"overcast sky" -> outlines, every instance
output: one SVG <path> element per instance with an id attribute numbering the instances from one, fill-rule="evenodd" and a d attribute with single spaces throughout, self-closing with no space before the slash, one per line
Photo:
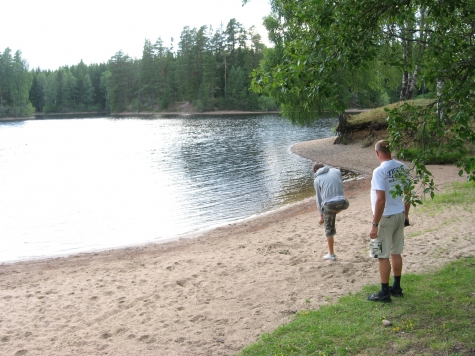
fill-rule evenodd
<path id="1" fill-rule="evenodd" d="M 9 47 L 13 53 L 19 49 L 22 53 L 22 58 L 28 61 L 30 69 L 38 68 L 55 70 L 64 65 L 75 65 L 82 59 L 86 64 L 106 62 L 117 52 L 121 50 L 132 57 L 141 58 L 144 41 L 148 38 L 153 44 L 160 36 L 165 47 L 170 47 L 170 38 L 174 38 L 174 48 L 177 48 L 181 32 L 185 26 L 197 29 L 203 25 L 212 26 L 215 30 L 222 23 L 225 28 L 230 19 L 234 18 L 247 29 L 254 25 L 257 33 L 261 34 L 264 43 L 268 44 L 267 33 L 262 25 L 262 18 L 271 12 L 268 0 L 252 0 L 242 7 L 242 0 L 85 0 L 78 1 L 64 0 L 5 0 L 2 4 L 2 18 L 0 22 L 0 53 Z"/>

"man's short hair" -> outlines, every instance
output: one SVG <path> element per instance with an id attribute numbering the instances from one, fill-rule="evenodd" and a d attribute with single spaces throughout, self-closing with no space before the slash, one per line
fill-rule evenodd
<path id="1" fill-rule="evenodd" d="M 324 164 L 320 162 L 316 163 L 315 163 L 313 167 L 313 171 L 315 174 L 318 170 L 319 169 L 324 167 Z"/>
<path id="2" fill-rule="evenodd" d="M 391 155 L 391 152 L 389 146 L 389 142 L 386 140 L 381 140 L 376 143 L 375 148 L 377 151 L 382 153 L 386 155 Z"/>

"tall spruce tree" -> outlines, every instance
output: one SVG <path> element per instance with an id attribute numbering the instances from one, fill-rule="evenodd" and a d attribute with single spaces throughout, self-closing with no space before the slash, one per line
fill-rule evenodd
<path id="1" fill-rule="evenodd" d="M 3 53 L 0 53 L 0 109 L 4 116 L 7 113 L 11 99 L 10 100 L 11 95 L 10 93 L 12 73 L 12 61 L 13 61 L 10 48 L 6 48 Z"/>
<path id="2" fill-rule="evenodd" d="M 29 91 L 32 84 L 32 73 L 29 72 L 28 65 L 26 61 L 21 58 L 21 51 L 17 50 L 15 53 L 11 66 L 10 89 L 10 97 L 12 105 L 11 113 L 15 116 L 25 116 L 33 113 L 34 109 L 29 100 Z"/>
<path id="3" fill-rule="evenodd" d="M 109 70 L 111 74 L 107 81 L 107 88 L 110 108 L 111 112 L 119 112 L 128 110 L 132 99 L 134 82 L 134 64 L 132 59 L 121 51 L 118 51 L 109 61 Z"/>

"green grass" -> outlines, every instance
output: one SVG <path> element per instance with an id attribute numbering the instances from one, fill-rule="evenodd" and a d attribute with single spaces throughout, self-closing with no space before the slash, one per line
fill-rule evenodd
<path id="1" fill-rule="evenodd" d="M 298 313 L 294 321 L 278 328 L 273 332 L 262 336 L 261 341 L 246 348 L 238 355 L 389 355 L 409 353 L 413 355 L 475 355 L 475 258 L 461 258 L 447 265 L 436 273 L 421 275 L 405 274 L 402 280 L 405 296 L 401 298 L 393 298 L 393 303 L 385 304 L 366 301 L 366 295 L 377 290 L 379 286 L 365 287 L 363 292 L 342 297 L 336 304 L 322 307 L 317 311 L 303 311 Z M 382 320 L 390 320 L 392 326 L 383 326 Z"/>
<path id="2" fill-rule="evenodd" d="M 475 203 L 475 182 L 454 182 L 451 187 L 447 188 L 444 192 L 440 194 L 436 194 L 433 200 L 429 204 L 437 205 L 441 204 L 462 205 L 469 205 Z"/>
<path id="3" fill-rule="evenodd" d="M 387 127 L 387 121 L 388 113 L 383 109 L 387 108 L 391 110 L 396 107 L 403 105 L 405 103 L 409 103 L 418 106 L 426 106 L 435 100 L 432 99 L 419 99 L 403 102 L 399 102 L 395 103 L 382 107 L 369 110 L 356 115 L 351 116 L 348 120 L 348 125 L 349 129 L 360 129 L 370 127 L 376 128 L 378 129 Z"/>
<path id="4" fill-rule="evenodd" d="M 440 165 L 453 164 L 460 160 L 460 153 L 456 152 L 439 152 L 435 153 L 429 149 L 425 154 L 424 164 L 435 164 Z M 404 159 L 410 161 L 416 158 L 421 157 L 421 153 L 423 152 L 423 148 L 417 148 L 413 147 L 408 149 L 404 152 Z"/>
<path id="5" fill-rule="evenodd" d="M 460 208 L 470 211 L 472 210 L 475 203 L 475 182 L 455 182 L 445 188 L 444 191 L 436 194 L 433 199 L 425 198 L 422 205 L 417 207 L 419 213 L 427 213 L 432 215 L 443 210 L 453 207 Z"/>
<path id="6" fill-rule="evenodd" d="M 239 355 L 273 356 L 300 355 L 392 355 L 399 354 L 422 355 L 446 355 L 450 356 L 475 355 L 475 257 L 457 259 L 436 272 L 422 275 L 404 274 L 401 283 L 405 294 L 404 298 L 393 298 L 393 302 L 388 305 L 366 301 L 366 295 L 375 292 L 379 289 L 379 285 L 367 286 L 359 293 L 342 297 L 336 304 L 323 306 L 317 311 L 300 311 L 292 322 L 262 336 L 260 341 L 245 348 Z M 423 207 L 429 211 L 442 208 L 474 206 L 475 200 L 475 182 L 455 183 L 443 192 L 436 195 L 434 199 L 425 201 Z M 384 327 L 382 320 L 389 320 L 393 325 Z"/>

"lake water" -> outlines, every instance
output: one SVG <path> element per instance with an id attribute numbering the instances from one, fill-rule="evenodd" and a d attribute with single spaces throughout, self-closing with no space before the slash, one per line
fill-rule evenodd
<path id="1" fill-rule="evenodd" d="M 331 128 L 337 124 L 337 118 L 323 118 L 313 127 L 295 127 L 278 115 L 227 115 L 209 117 L 198 116 L 50 119 L 0 123 L 0 262 L 33 259 L 163 241 L 196 231 L 234 222 L 281 207 L 314 194 L 313 184 L 312 162 L 290 153 L 293 143 L 332 136 Z"/>

